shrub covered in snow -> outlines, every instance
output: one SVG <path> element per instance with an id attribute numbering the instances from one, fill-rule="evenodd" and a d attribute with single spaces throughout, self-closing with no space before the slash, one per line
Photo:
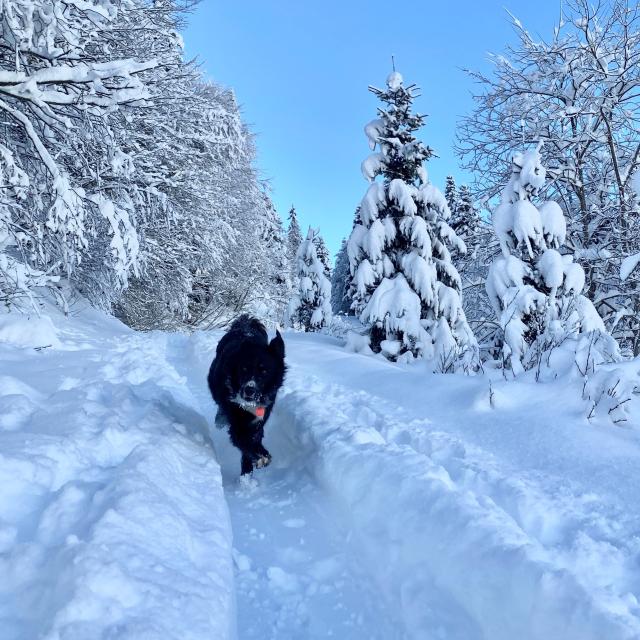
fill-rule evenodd
<path id="1" fill-rule="evenodd" d="M 417 91 L 414 85 L 406 87 L 401 75 L 395 71 L 388 76 L 386 89 L 369 88 L 384 104 L 378 110 L 378 117 L 364 128 L 373 152 L 362 164 L 363 175 L 371 183 L 361 203 L 358 222 L 354 227 L 348 242 L 354 309 L 369 328 L 371 349 L 393 359 L 410 360 L 417 356 L 433 361 L 434 369 L 442 371 L 474 367 L 478 358 L 477 344 L 462 309 L 460 277 L 451 260 L 451 248 L 464 253 L 466 247 L 447 223 L 450 213 L 444 195 L 429 182 L 423 162 L 433 155 L 433 151 L 415 137 L 414 132 L 422 126 L 424 117 L 410 112 Z"/>
<path id="2" fill-rule="evenodd" d="M 566 222 L 560 206 L 554 201 L 541 202 L 536 206 L 532 200 L 544 185 L 546 173 L 538 148 L 516 154 L 513 159 L 511 176 L 492 218 L 494 230 L 500 244 L 502 255 L 491 265 L 486 285 L 488 294 L 504 333 L 503 354 L 505 365 L 516 374 L 540 364 L 545 354 L 568 339 L 595 332 L 605 334 L 604 324 L 593 305 L 582 293 L 585 283 L 585 275 L 581 266 L 573 260 L 573 255 L 562 251 L 566 236 Z M 610 341 L 605 340 L 609 351 L 616 352 Z"/>
<path id="3" fill-rule="evenodd" d="M 305 331 L 311 331 L 321 329 L 329 324 L 332 316 L 331 307 L 331 284 L 325 273 L 324 267 L 317 254 L 315 241 L 318 232 L 310 227 L 306 238 L 299 247 L 296 259 L 297 269 L 298 290 L 293 296 L 289 304 L 288 315 L 288 324 L 296 328 L 301 328 Z"/>

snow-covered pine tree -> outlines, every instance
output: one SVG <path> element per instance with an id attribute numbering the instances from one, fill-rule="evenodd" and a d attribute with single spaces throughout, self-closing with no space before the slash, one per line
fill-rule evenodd
<path id="1" fill-rule="evenodd" d="M 450 224 L 458 236 L 467 244 L 467 241 L 472 239 L 475 230 L 478 226 L 480 219 L 479 215 L 468 186 L 463 184 L 457 193 L 455 212 L 453 209 Z"/>
<path id="2" fill-rule="evenodd" d="M 351 313 L 351 300 L 349 296 L 349 284 L 351 279 L 349 267 L 349 259 L 347 249 L 347 240 L 343 239 L 340 249 L 336 255 L 335 265 L 331 275 L 331 288 L 332 292 L 331 299 L 332 309 L 334 314 L 338 314 L 347 315 Z"/>
<path id="3" fill-rule="evenodd" d="M 322 236 L 318 229 L 318 231 L 314 238 L 314 243 L 316 248 L 316 252 L 323 266 L 324 270 L 324 276 L 331 280 L 331 269 L 330 265 L 329 252 Z"/>
<path id="4" fill-rule="evenodd" d="M 455 216 L 457 206 L 458 198 L 458 192 L 455 180 L 451 174 L 446 177 L 445 189 L 444 196 L 452 216 Z"/>
<path id="5" fill-rule="evenodd" d="M 544 185 L 546 176 L 539 147 L 513 156 L 511 177 L 492 216 L 493 228 L 500 244 L 502 255 L 491 265 L 486 285 L 488 294 L 504 333 L 503 355 L 505 366 L 515 374 L 539 365 L 546 354 L 567 340 L 592 332 L 605 335 L 604 324 L 593 305 L 582 293 L 585 283 L 584 269 L 573 260 L 573 254 L 560 254 L 565 242 L 567 229 L 564 215 L 559 205 L 553 201 L 540 202 L 537 207 L 532 201 Z M 610 352 L 615 351 L 615 342 L 605 340 L 605 346 Z"/>
<path id="6" fill-rule="evenodd" d="M 401 74 L 394 71 L 387 79 L 385 90 L 369 87 L 384 105 L 378 109 L 378 117 L 365 127 L 371 150 L 380 149 L 362 163 L 364 177 L 371 183 L 362 201 L 359 214 L 362 221 L 354 226 L 348 244 L 351 272 L 355 291 L 354 302 L 356 309 L 361 309 L 360 318 L 369 328 L 370 348 L 393 359 L 409 360 L 421 356 L 432 362 L 435 371 L 452 371 L 459 368 L 474 368 L 478 361 L 478 347 L 463 310 L 460 297 L 461 283 L 459 275 L 451 261 L 450 246 L 464 253 L 464 244 L 447 223 L 450 213 L 444 195 L 429 182 L 423 163 L 433 155 L 433 151 L 415 137 L 414 132 L 422 126 L 424 117 L 410 112 L 417 93 L 415 85 L 405 86 Z"/>
<path id="7" fill-rule="evenodd" d="M 297 257 L 298 251 L 303 241 L 301 229 L 299 224 L 295 207 L 292 204 L 288 217 L 287 242 L 287 257 L 290 265 L 291 281 L 293 289 L 297 291 Z"/>
<path id="8" fill-rule="evenodd" d="M 324 273 L 324 268 L 316 252 L 314 240 L 318 232 L 310 227 L 305 240 L 301 243 L 296 257 L 298 290 L 293 296 L 289 304 L 288 317 L 288 324 L 296 328 L 301 328 L 305 331 L 315 331 L 329 324 L 332 316 L 331 309 L 331 285 Z"/>

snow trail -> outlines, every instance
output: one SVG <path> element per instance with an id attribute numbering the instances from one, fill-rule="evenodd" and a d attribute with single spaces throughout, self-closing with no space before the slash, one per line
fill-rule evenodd
<path id="1" fill-rule="evenodd" d="M 382 600 L 368 572 L 364 570 L 350 542 L 351 532 L 344 526 L 335 504 L 317 483 L 311 474 L 305 453 L 291 439 L 285 424 L 290 416 L 280 411 L 277 404 L 266 428 L 265 444 L 274 457 L 270 467 L 255 472 L 252 478 L 239 478 L 240 455 L 229 441 L 226 431 L 212 428 L 217 458 L 222 466 L 224 488 L 232 523 L 237 609 L 238 637 L 243 640 L 272 638 L 278 640 L 333 637 L 390 640 L 404 637 L 395 617 Z M 213 425 L 215 406 L 206 387 L 206 375 L 218 336 L 198 334 L 186 341 L 179 337 L 174 352 L 179 359 L 186 349 L 191 354 L 188 380 L 199 409 Z"/>

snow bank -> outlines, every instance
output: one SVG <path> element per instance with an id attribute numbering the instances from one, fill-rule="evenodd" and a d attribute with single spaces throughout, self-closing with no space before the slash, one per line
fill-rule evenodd
<path id="1" fill-rule="evenodd" d="M 359 554 L 392 609 L 397 609 L 408 638 L 443 637 L 462 640 L 486 639 L 498 640 L 562 638 L 566 640 L 620 640 L 640 637 L 640 609 L 628 581 L 634 573 L 629 565 L 622 574 L 618 542 L 593 539 L 578 522 L 579 504 L 575 501 L 560 509 L 532 483 L 515 478 L 513 469 L 500 469 L 486 452 L 477 453 L 457 438 L 435 430 L 428 421 L 363 391 L 305 377 L 304 381 L 291 379 L 278 407 L 281 424 L 294 446 L 306 450 L 311 471 L 337 504 L 351 526 L 354 552 Z M 425 406 L 424 394 L 414 398 L 414 384 L 403 370 L 377 370 L 383 366 L 365 358 L 358 369 L 371 365 L 370 380 L 375 390 L 397 398 L 399 377 L 406 406 Z M 457 401 L 456 414 L 459 421 L 465 421 L 466 402 Z M 447 399 L 442 386 L 436 394 L 444 403 Z M 565 534 L 573 546 L 562 551 Z M 340 379 L 350 376 L 343 366 Z M 464 384 L 479 386 L 480 380 Z"/>
<path id="2" fill-rule="evenodd" d="M 58 338 L 56 329 L 50 317 L 15 313 L 0 313 L 0 346 L 5 343 L 16 347 L 39 348 L 60 348 L 61 344 Z"/>
<path id="3" fill-rule="evenodd" d="M 58 335 L 64 351 L 45 350 L 26 359 L 23 353 L 0 346 L 3 365 L 0 381 L 0 554 L 0 624 L 2 640 L 32 638 L 78 640 L 93 638 L 170 638 L 191 639 L 235 637 L 235 612 L 230 527 L 219 466 L 209 443 L 206 419 L 196 411 L 184 379 L 167 360 L 167 355 L 181 353 L 182 336 L 139 335 L 94 312 L 90 317 L 61 320 Z M 50 342 L 57 332 L 49 320 L 36 325 L 44 328 L 34 343 Z M 23 316 L 14 317 L 14 327 L 25 321 Z M 79 339 L 86 348 L 74 350 Z"/>

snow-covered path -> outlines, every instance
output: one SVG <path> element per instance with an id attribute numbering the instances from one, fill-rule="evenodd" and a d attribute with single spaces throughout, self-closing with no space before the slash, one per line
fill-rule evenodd
<path id="1" fill-rule="evenodd" d="M 629 428 L 586 425 L 571 382 L 545 385 L 494 380 L 492 410 L 485 378 L 429 376 L 418 370 L 344 352 L 335 339 L 287 333 L 288 378 L 266 432 L 274 462 L 248 482 L 238 480 L 239 457 L 223 432 L 209 430 L 215 411 L 204 382 L 218 335 L 137 334 L 90 310 L 74 320 L 57 320 L 58 335 L 41 335 L 43 350 L 0 344 L 0 627 L 3 639 L 87 640 L 94 638 L 284 638 L 503 640 L 637 640 L 640 636 L 640 491 L 640 440 L 634 412 Z"/>
<path id="2" fill-rule="evenodd" d="M 225 490 L 233 527 L 238 616 L 238 634 L 241 639 L 356 638 L 394 639 L 398 635 L 388 608 L 379 599 L 367 573 L 362 570 L 351 551 L 347 535 L 326 497 L 309 476 L 301 460 L 283 455 L 285 449 L 271 440 L 271 449 L 279 458 L 277 465 L 248 487 L 237 482 L 237 459 L 233 466 L 234 476 L 227 481 Z"/>
<path id="3" fill-rule="evenodd" d="M 225 494 L 231 517 L 236 588 L 238 636 L 241 640 L 258 639 L 343 638 L 393 639 L 404 637 L 394 617 L 372 583 L 370 575 L 361 565 L 335 504 L 315 481 L 305 454 L 290 438 L 291 417 L 277 408 L 271 416 L 265 442 L 275 459 L 269 468 L 259 472 L 250 480 L 239 478 L 240 456 L 230 443 L 225 431 L 213 431 L 216 453 L 222 469 Z M 217 338 L 210 335 L 198 335 L 180 347 L 191 353 L 187 379 L 200 410 L 211 418 L 215 411 L 204 381 Z"/>

